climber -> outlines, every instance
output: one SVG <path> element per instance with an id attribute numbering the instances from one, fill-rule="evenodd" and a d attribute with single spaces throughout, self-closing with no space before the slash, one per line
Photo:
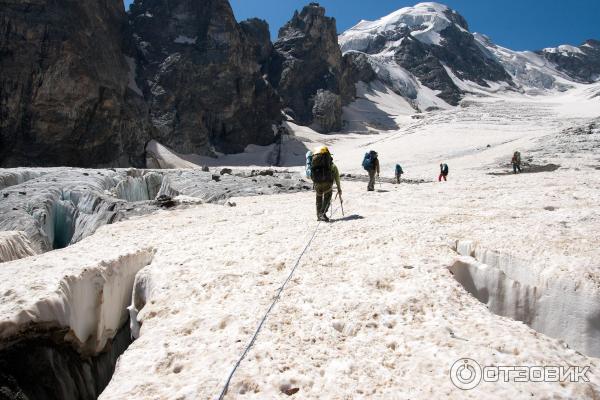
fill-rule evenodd
<path id="1" fill-rule="evenodd" d="M 443 163 L 441 163 L 440 166 L 440 174 L 437 180 L 441 182 L 442 178 L 445 180 L 443 181 L 447 181 L 447 177 L 449 172 L 449 168 L 447 164 Z"/>
<path id="2" fill-rule="evenodd" d="M 514 174 L 520 173 L 522 172 L 521 167 L 521 155 L 519 151 L 515 151 L 511 161 L 513 168 L 513 172 Z"/>
<path id="3" fill-rule="evenodd" d="M 396 183 L 399 184 L 401 183 L 401 177 L 403 173 L 403 170 L 400 164 L 396 164 L 395 169 L 395 173 Z"/>
<path id="4" fill-rule="evenodd" d="M 324 221 L 328 223 L 329 219 L 326 214 L 330 206 L 332 195 L 334 180 L 337 187 L 337 192 L 342 202 L 342 193 L 338 168 L 333 162 L 332 156 L 329 150 L 326 146 L 321 146 L 314 151 L 310 161 L 311 169 L 311 178 L 314 184 L 314 188 L 316 193 L 316 208 L 318 221 Z"/>
<path id="5" fill-rule="evenodd" d="M 362 164 L 363 168 L 368 172 L 369 176 L 369 181 L 367 189 L 369 191 L 374 191 L 375 183 L 376 176 L 379 177 L 380 171 L 380 166 L 377 152 L 371 150 L 365 154 Z"/>

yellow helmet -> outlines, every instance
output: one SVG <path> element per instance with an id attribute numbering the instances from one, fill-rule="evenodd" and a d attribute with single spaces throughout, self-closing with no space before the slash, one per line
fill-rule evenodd
<path id="1" fill-rule="evenodd" d="M 314 154 L 324 154 L 329 153 L 329 150 L 327 146 L 321 146 L 317 148 L 316 148 L 314 152 Z"/>

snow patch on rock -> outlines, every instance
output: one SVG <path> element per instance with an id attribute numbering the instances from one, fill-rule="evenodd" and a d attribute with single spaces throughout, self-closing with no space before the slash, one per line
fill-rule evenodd
<path id="1" fill-rule="evenodd" d="M 183 44 L 195 44 L 197 39 L 198 38 L 193 38 L 183 35 L 179 35 L 178 37 L 174 39 L 174 43 Z"/>
<path id="2" fill-rule="evenodd" d="M 560 53 L 564 55 L 584 54 L 582 50 L 577 47 L 570 45 L 561 45 L 557 47 L 553 47 L 545 48 L 542 50 L 547 53 Z"/>
<path id="3" fill-rule="evenodd" d="M 140 96 L 144 96 L 136 81 L 136 61 L 131 57 L 126 56 L 125 58 L 129 68 L 128 83 L 128 87 Z"/>

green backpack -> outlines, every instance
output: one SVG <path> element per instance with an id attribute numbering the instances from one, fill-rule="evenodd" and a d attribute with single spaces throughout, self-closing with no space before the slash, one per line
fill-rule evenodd
<path id="1" fill-rule="evenodd" d="M 332 158 L 330 153 L 319 153 L 312 156 L 311 173 L 312 179 L 314 183 L 333 183 L 334 178 L 332 172 Z"/>

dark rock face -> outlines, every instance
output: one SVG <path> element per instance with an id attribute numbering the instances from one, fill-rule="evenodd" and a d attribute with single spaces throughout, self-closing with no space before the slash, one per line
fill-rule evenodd
<path id="1" fill-rule="evenodd" d="M 131 333 L 127 322 L 119 331 L 113 340 L 106 347 L 105 351 L 93 357 L 83 357 L 73 348 L 64 342 L 64 338 L 67 332 L 63 331 L 52 332 L 41 337 L 27 340 L 16 344 L 0 352 L 0 398 L 13 400 L 62 400 L 69 399 L 96 400 L 110 381 L 118 358 L 127 348 L 131 343 Z"/>
<path id="2" fill-rule="evenodd" d="M 557 51 L 555 52 L 541 51 L 536 52 L 556 65 L 559 70 L 565 73 L 574 80 L 585 83 L 592 83 L 600 80 L 600 41 L 591 39 L 578 47 L 580 52 L 565 52 Z"/>
<path id="3" fill-rule="evenodd" d="M 461 98 L 463 93 L 454 83 L 433 51 L 433 46 L 426 45 L 409 35 L 407 35 L 396 51 L 394 59 L 401 66 L 409 71 L 414 75 L 419 78 L 422 84 L 432 89 L 442 91 L 437 95 L 448 103 L 454 105 L 458 104 Z"/>
<path id="4" fill-rule="evenodd" d="M 451 9 L 447 9 L 444 13 L 444 14 L 448 20 L 462 28 L 467 31 L 469 31 L 469 27 L 467 22 L 465 18 L 457 12 L 456 11 Z"/>
<path id="5" fill-rule="evenodd" d="M 131 89 L 130 68 L 124 54 L 122 31 L 127 22 L 122 0 L 109 0 L 105 1 L 83 0 L 77 2 L 30 0 L 17 1 L 0 0 L 0 166 L 29 165 L 143 165 L 144 145 L 150 130 L 145 121 L 145 107 L 140 96 Z"/>
<path id="6" fill-rule="evenodd" d="M 315 129 L 323 133 L 341 129 L 341 95 L 343 86 L 342 77 L 342 55 L 337 40 L 337 33 L 335 19 L 325 16 L 325 9 L 316 3 L 312 3 L 308 6 L 304 7 L 300 13 L 296 12 L 293 17 L 279 32 L 279 38 L 274 44 L 275 49 L 270 70 L 270 80 L 277 89 L 289 114 L 301 124 L 314 124 Z"/>
<path id="7" fill-rule="evenodd" d="M 265 73 L 267 72 L 265 67 L 267 67 L 273 50 L 273 44 L 271 43 L 269 27 L 266 21 L 254 18 L 240 22 L 240 26 L 246 36 L 255 60 L 265 69 Z"/>
<path id="8" fill-rule="evenodd" d="M 361 82 L 369 83 L 377 78 L 377 74 L 376 74 L 368 60 L 368 58 L 365 53 L 351 51 L 343 55 L 342 80 L 342 103 L 347 104 L 353 101 L 356 97 L 356 83 Z"/>
<path id="9" fill-rule="evenodd" d="M 315 125 L 319 127 L 322 132 L 332 132 L 340 129 L 342 125 L 342 107 L 341 96 L 326 90 L 319 89 L 314 98 L 314 105 L 312 111 Z"/>
<path id="10" fill-rule="evenodd" d="M 442 46 L 432 46 L 432 54 L 442 62 L 449 66 L 456 75 L 462 80 L 469 80 L 485 87 L 489 86 L 486 81 L 498 82 L 502 81 L 507 82 L 512 84 L 512 79 L 502 66 L 494 59 L 488 56 L 477 44 L 475 39 L 472 34 L 467 31 L 460 30 L 456 25 L 451 25 L 441 32 L 443 40 Z M 459 14 L 455 13 L 455 18 L 464 20 Z M 463 29 L 467 26 L 465 21 Z"/>
<path id="11" fill-rule="evenodd" d="M 157 140 L 179 152 L 186 153 L 210 154 L 212 147 L 221 152 L 240 152 L 250 143 L 264 145 L 272 143 L 274 139 L 273 125 L 280 121 L 280 103 L 277 95 L 267 80 L 263 78 L 261 68 L 271 51 L 267 23 L 255 20 L 237 24 L 228 0 L 207 0 L 203 1 L 187 0 L 136 0 L 131 8 L 130 21 L 141 59 L 141 74 L 147 85 L 144 90 L 149 102 L 152 124 L 158 129 Z"/>

